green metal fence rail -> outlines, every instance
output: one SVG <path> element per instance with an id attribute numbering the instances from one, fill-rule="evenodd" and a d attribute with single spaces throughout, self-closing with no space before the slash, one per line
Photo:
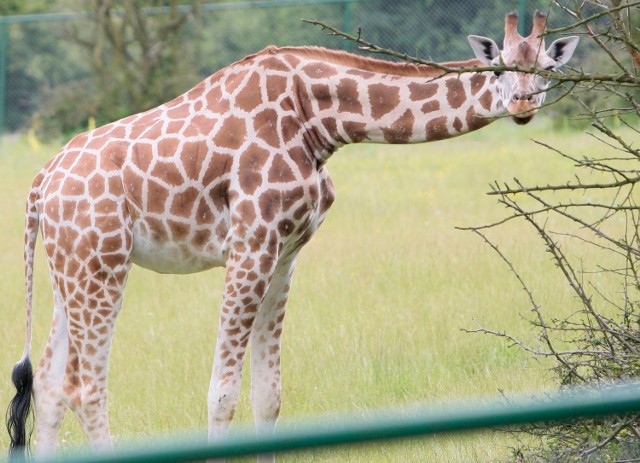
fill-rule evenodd
<path id="1" fill-rule="evenodd" d="M 274 436 L 264 437 L 249 435 L 235 435 L 220 443 L 212 444 L 196 440 L 165 439 L 147 442 L 135 447 L 125 447 L 111 455 L 92 455 L 87 453 L 64 456 L 64 461 L 70 463 L 161 462 L 165 463 L 198 460 L 212 458 L 245 456 L 259 453 L 280 452 L 398 439 L 446 433 L 460 432 L 540 422 L 558 422 L 572 419 L 610 415 L 624 415 L 640 412 L 640 384 L 623 384 L 596 391 L 592 389 L 576 389 L 562 393 L 508 401 L 504 400 L 458 402 L 437 407 L 415 406 L 412 411 L 378 412 L 366 418 L 349 416 L 329 418 L 325 416 L 321 418 L 323 422 L 332 421 L 329 425 L 322 426 L 311 423 L 279 426 Z"/>

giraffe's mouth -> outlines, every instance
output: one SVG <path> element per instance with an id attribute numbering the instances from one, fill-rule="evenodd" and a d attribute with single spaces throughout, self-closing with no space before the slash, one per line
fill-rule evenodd
<path id="1" fill-rule="evenodd" d="M 510 102 L 507 108 L 513 119 L 516 123 L 520 125 L 524 125 L 530 122 L 533 118 L 537 112 L 539 108 L 536 104 L 529 100 L 516 100 L 511 102 Z"/>
<path id="2" fill-rule="evenodd" d="M 533 119 L 534 115 L 529 115 L 531 116 L 524 116 L 526 117 L 518 116 L 512 116 L 513 121 L 517 124 L 520 125 L 524 125 L 528 123 Z"/>

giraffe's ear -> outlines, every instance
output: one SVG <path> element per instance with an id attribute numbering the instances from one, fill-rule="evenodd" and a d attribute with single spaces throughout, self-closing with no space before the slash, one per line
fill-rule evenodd
<path id="1" fill-rule="evenodd" d="M 558 39 L 552 43 L 546 52 L 548 56 L 557 62 L 559 66 L 567 63 L 572 56 L 578 44 L 579 40 L 579 36 L 572 36 Z"/>
<path id="2" fill-rule="evenodd" d="M 491 65 L 493 59 L 499 55 L 499 49 L 496 43 L 490 38 L 479 36 L 471 35 L 468 36 L 468 40 L 477 58 L 484 64 Z"/>

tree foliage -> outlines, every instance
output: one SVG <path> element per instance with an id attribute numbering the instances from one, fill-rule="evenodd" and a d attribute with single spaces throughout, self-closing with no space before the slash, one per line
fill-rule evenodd
<path id="1" fill-rule="evenodd" d="M 65 35 L 80 47 L 82 56 L 89 57 L 89 73 L 82 78 L 68 81 L 62 88 L 58 88 L 38 114 L 38 128 L 45 132 L 55 131 L 62 125 L 63 131 L 71 131 L 85 124 L 90 115 L 96 118 L 99 125 L 158 105 L 185 91 L 197 80 L 194 48 L 184 46 L 185 38 L 184 25 L 197 14 L 198 1 L 193 2 L 189 11 L 178 10 L 183 1 L 156 2 L 94 0 L 85 3 L 86 19 L 70 23 L 65 31 Z M 155 2 L 161 7 L 154 7 Z"/>

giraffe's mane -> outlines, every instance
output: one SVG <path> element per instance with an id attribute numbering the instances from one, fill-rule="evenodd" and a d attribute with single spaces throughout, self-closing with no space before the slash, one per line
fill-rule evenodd
<path id="1" fill-rule="evenodd" d="M 440 75 L 444 72 L 436 67 L 427 65 L 402 62 L 393 62 L 354 54 L 343 51 L 335 50 L 314 46 L 300 46 L 278 47 L 270 46 L 252 56 L 257 56 L 267 54 L 284 54 L 289 53 L 304 57 L 334 64 L 352 67 L 359 70 L 408 77 L 435 77 Z M 438 63 L 451 68 L 469 67 L 482 64 L 478 59 L 471 59 L 469 60 Z"/>

